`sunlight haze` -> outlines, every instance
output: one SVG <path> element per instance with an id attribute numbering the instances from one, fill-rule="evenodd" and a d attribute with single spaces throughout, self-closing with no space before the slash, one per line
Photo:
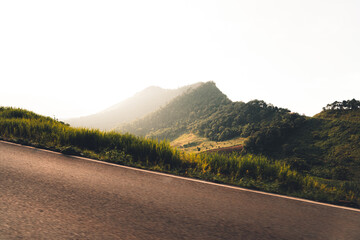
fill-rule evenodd
<path id="1" fill-rule="evenodd" d="M 248 101 L 256 98 L 307 116 L 315 115 L 328 103 L 360 97 L 360 1 L 353 0 L 271 1 L 198 0 L 184 1 L 35 1 L 0 1 L 0 106 L 20 107 L 45 115 L 61 119 L 83 116 L 99 112 L 130 97 L 149 86 L 156 86 L 173 89 L 198 82 L 214 81 L 219 89 L 233 101 Z"/>

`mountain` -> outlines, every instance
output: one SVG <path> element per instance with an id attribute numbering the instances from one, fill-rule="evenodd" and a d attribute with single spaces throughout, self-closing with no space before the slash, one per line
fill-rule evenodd
<path id="1" fill-rule="evenodd" d="M 230 104 L 231 102 L 216 86 L 214 82 L 201 83 L 197 88 L 190 89 L 174 99 L 165 106 L 141 119 L 140 119 L 129 124 L 125 124 L 117 129 L 123 132 L 129 132 L 138 135 L 156 138 L 166 139 L 173 139 L 191 130 L 194 123 L 203 119 L 205 119 L 215 112 L 224 105 Z"/>
<path id="2" fill-rule="evenodd" d="M 190 89 L 194 89 L 201 85 L 201 83 L 197 83 L 192 85 L 186 86 L 176 89 L 165 89 L 153 86 L 149 87 L 130 98 L 123 101 L 105 110 L 95 114 L 83 117 L 64 120 L 66 122 L 75 127 L 80 127 L 97 128 L 103 130 L 109 130 L 114 128 L 120 124 L 133 121 L 159 109 L 161 106 L 165 106 L 168 102 Z"/>
<path id="3" fill-rule="evenodd" d="M 174 99 L 167 105 L 155 112 L 143 118 L 117 128 L 123 132 L 129 132 L 138 135 L 154 138 L 173 140 L 183 134 L 192 132 L 215 141 L 221 141 L 241 136 L 249 136 L 252 132 L 259 128 L 264 124 L 279 116 L 286 114 L 290 110 L 275 107 L 270 104 L 266 104 L 264 101 L 254 100 L 247 103 L 239 102 L 233 102 L 217 88 L 215 82 L 208 82 L 202 84 L 197 88 L 188 91 Z"/>
<path id="4" fill-rule="evenodd" d="M 360 102 L 354 99 L 347 101 L 335 102 L 324 107 L 323 111 L 313 117 L 309 117 L 293 113 L 286 109 L 277 107 L 260 100 L 253 100 L 246 103 L 242 102 L 233 102 L 217 88 L 214 82 L 198 83 L 195 87 L 189 87 L 182 88 L 175 94 L 160 106 L 159 100 L 153 97 L 165 96 L 162 89 L 152 87 L 133 97 L 142 100 L 142 104 L 137 105 L 145 108 L 138 110 L 136 104 L 131 105 L 131 111 L 122 114 L 127 115 L 136 114 L 137 120 L 130 121 L 136 117 L 129 118 L 127 123 L 117 125 L 116 130 L 150 138 L 173 140 L 186 139 L 178 147 L 185 149 L 190 146 L 198 150 L 202 140 L 202 145 L 226 146 L 218 143 L 238 139 L 233 143 L 242 144 L 241 151 L 264 155 L 285 162 L 294 170 L 317 177 L 334 181 L 360 181 Z M 109 112 L 119 109 L 127 110 L 126 105 L 136 101 L 130 100 L 107 110 Z M 144 107 L 147 102 L 157 103 L 157 108 L 150 112 L 149 107 Z M 139 94 L 144 98 L 138 98 Z M 106 114 L 106 110 L 102 114 Z"/>
<path id="5" fill-rule="evenodd" d="M 226 141 L 237 138 L 243 142 L 243 151 L 267 156 L 273 159 L 278 159 L 290 165 L 292 169 L 314 176 L 335 181 L 360 181 L 360 102 L 355 100 L 338 102 L 329 105 L 320 113 L 313 117 L 309 117 L 290 112 L 289 110 L 277 107 L 260 100 L 253 100 L 246 103 L 242 102 L 232 102 L 217 88 L 214 82 L 207 82 L 194 89 L 189 90 L 180 95 L 158 110 L 146 116 L 131 123 L 120 126 L 117 130 L 151 138 L 168 139 L 174 142 L 182 142 L 181 148 L 185 149 L 190 146 L 196 149 L 201 145 L 199 141 L 210 140 L 213 145 L 219 141 Z M 178 140 L 185 138 L 186 142 Z"/>

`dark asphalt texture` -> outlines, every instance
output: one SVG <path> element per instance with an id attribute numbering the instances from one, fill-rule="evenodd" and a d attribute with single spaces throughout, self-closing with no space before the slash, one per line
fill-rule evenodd
<path id="1" fill-rule="evenodd" d="M 272 196 L 193 181 L 181 179 L 125 168 L 100 163 L 8 143 L 0 142 L 0 239 L 207 239 L 322 239 L 326 240 L 337 239 L 360 239 L 360 212 Z"/>

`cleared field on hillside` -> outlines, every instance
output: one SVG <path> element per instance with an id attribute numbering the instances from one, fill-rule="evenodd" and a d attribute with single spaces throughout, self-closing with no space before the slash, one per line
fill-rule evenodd
<path id="1" fill-rule="evenodd" d="M 242 137 L 232 139 L 230 140 L 218 142 L 209 140 L 209 139 L 204 137 L 200 137 L 194 134 L 190 133 L 191 134 L 185 134 L 176 139 L 170 143 L 171 145 L 172 146 L 177 148 L 180 150 L 187 152 L 203 152 L 212 150 L 212 151 L 223 148 L 227 148 L 235 146 L 243 145 L 244 142 L 246 138 L 240 138 Z"/>

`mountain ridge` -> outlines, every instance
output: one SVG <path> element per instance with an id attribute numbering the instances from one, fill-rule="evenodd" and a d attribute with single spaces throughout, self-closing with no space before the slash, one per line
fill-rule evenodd
<path id="1" fill-rule="evenodd" d="M 196 88 L 202 84 L 201 82 L 175 89 L 164 89 L 160 87 L 152 86 L 145 89 L 137 93 L 131 97 L 99 112 L 98 113 L 82 117 L 64 120 L 73 127 L 80 127 L 95 128 L 103 130 L 110 130 L 122 123 L 130 122 L 142 117 L 156 110 L 165 105 L 174 98 L 191 88 Z"/>
<path id="2" fill-rule="evenodd" d="M 176 138 L 179 134 L 189 130 L 194 121 L 207 118 L 223 105 L 231 103 L 231 100 L 216 87 L 215 83 L 210 81 L 202 84 L 198 87 L 194 89 L 191 89 L 175 98 L 165 106 L 157 111 L 150 114 L 141 119 L 117 128 L 119 131 L 132 133 L 132 134 L 156 138 L 167 138 L 171 139 Z"/>
<path id="3" fill-rule="evenodd" d="M 279 108 L 260 100 L 252 100 L 247 103 L 241 102 L 233 102 L 223 93 L 217 87 L 215 82 L 209 81 L 196 88 L 189 91 L 175 98 L 165 106 L 157 111 L 133 122 L 117 128 L 118 131 L 131 133 L 137 135 L 153 138 L 166 139 L 173 140 L 183 134 L 189 133 L 193 132 L 214 141 L 221 141 L 230 139 L 236 137 L 246 137 L 250 135 L 252 131 L 258 130 L 262 124 L 289 112 L 287 109 Z"/>

